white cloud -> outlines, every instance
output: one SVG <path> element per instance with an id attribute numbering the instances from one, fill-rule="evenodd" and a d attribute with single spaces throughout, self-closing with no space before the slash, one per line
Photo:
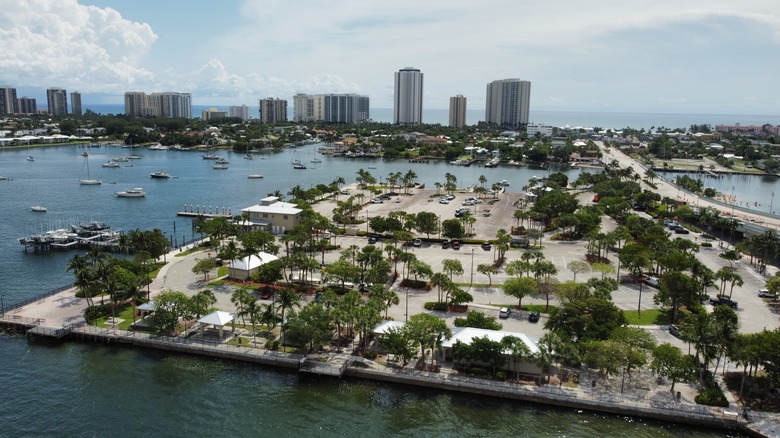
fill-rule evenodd
<path id="1" fill-rule="evenodd" d="M 154 79 L 154 73 L 136 66 L 157 37 L 149 25 L 130 22 L 113 9 L 79 5 L 75 0 L 30 0 L 26 1 L 0 0 L 0 70 L 6 80 L 25 83 L 19 85 L 44 87 L 60 86 L 87 91 L 111 91 Z"/>

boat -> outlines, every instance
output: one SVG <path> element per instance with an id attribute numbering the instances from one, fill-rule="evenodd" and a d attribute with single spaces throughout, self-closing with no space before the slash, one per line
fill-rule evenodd
<path id="1" fill-rule="evenodd" d="M 254 157 L 253 154 L 249 153 L 244 156 L 244 159 L 249 160 L 253 160 Z"/>
<path id="2" fill-rule="evenodd" d="M 12 177 L 4 176 L 0 176 L 0 181 L 8 181 L 12 180 Z"/>
<path id="3" fill-rule="evenodd" d="M 307 168 L 299 158 L 297 152 L 294 158 L 291 162 L 292 165 L 294 169 L 305 169 Z"/>
<path id="4" fill-rule="evenodd" d="M 263 175 L 259 174 L 251 174 L 247 176 L 249 177 L 247 178 L 252 179 L 262 179 L 263 177 Z"/>
<path id="5" fill-rule="evenodd" d="M 368 166 L 368 169 L 377 169 L 377 167 L 375 166 Z"/>
<path id="6" fill-rule="evenodd" d="M 169 173 L 167 171 L 163 170 L 158 170 L 160 171 L 155 171 L 150 174 L 151 178 L 163 179 L 167 179 L 171 177 Z"/>
<path id="7" fill-rule="evenodd" d="M 85 151 L 80 154 L 83 157 L 87 157 L 90 155 Z"/>
<path id="8" fill-rule="evenodd" d="M 102 164 L 102 167 L 109 168 L 116 168 L 120 167 L 119 163 L 115 161 L 111 160 L 107 162 Z"/>
<path id="9" fill-rule="evenodd" d="M 120 156 L 122 157 L 118 157 L 112 158 L 112 161 L 117 162 L 128 162 L 128 158 L 125 156 Z"/>
<path id="10" fill-rule="evenodd" d="M 149 150 L 168 150 L 169 148 L 168 146 L 162 145 L 158 143 L 152 145 L 147 148 Z"/>
<path id="11" fill-rule="evenodd" d="M 215 164 L 212 168 L 216 170 L 224 170 L 228 169 L 228 166 L 224 164 Z"/>
<path id="12" fill-rule="evenodd" d="M 203 155 L 202 156 L 203 159 L 210 160 L 219 160 L 220 158 L 218 155 L 212 152 L 210 152 Z"/>
<path id="13" fill-rule="evenodd" d="M 88 161 L 88 154 L 85 158 L 84 163 L 84 167 L 86 167 L 87 171 L 87 178 L 85 179 L 80 179 L 79 181 L 81 185 L 101 185 L 102 181 L 98 179 L 92 179 L 90 176 L 89 166 Z M 83 173 L 83 168 L 82 171 Z"/>
<path id="14" fill-rule="evenodd" d="M 141 197 L 145 197 L 146 193 L 142 188 L 129 188 L 122 191 L 115 192 L 116 196 L 121 197 L 136 198 Z"/>
<path id="15" fill-rule="evenodd" d="M 36 206 L 32 206 L 31 209 L 34 212 L 46 212 L 47 210 L 47 208 L 43 206 L 37 205 Z"/>
<path id="16" fill-rule="evenodd" d="M 310 160 L 310 163 L 322 163 L 322 160 L 317 158 L 313 158 L 315 159 Z"/>
<path id="17" fill-rule="evenodd" d="M 132 154 L 125 157 L 129 160 L 138 160 L 142 158 L 140 155 Z"/>
<path id="18" fill-rule="evenodd" d="M 511 184 L 506 180 L 501 180 L 500 184 L 503 186 L 508 186 Z"/>
<path id="19" fill-rule="evenodd" d="M 229 161 L 227 159 L 223 158 L 220 158 L 216 160 L 217 165 L 218 164 L 222 164 L 224 165 L 229 164 Z"/>
<path id="20" fill-rule="evenodd" d="M 34 162 L 35 160 L 36 159 L 32 156 L 30 156 L 28 155 L 26 159 L 27 161 Z"/>

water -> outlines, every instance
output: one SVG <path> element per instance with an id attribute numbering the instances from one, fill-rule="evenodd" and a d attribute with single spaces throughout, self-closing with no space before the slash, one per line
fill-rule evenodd
<path id="1" fill-rule="evenodd" d="M 762 125 L 768 123 L 774 125 L 780 124 L 780 115 L 699 114 L 629 113 L 557 111 L 535 110 L 531 108 L 529 122 L 559 127 L 569 126 L 576 127 L 595 127 L 618 130 L 629 127 L 635 129 L 665 128 L 670 129 L 686 129 L 693 125 L 707 124 L 713 126 L 720 124 Z M 449 109 L 435 109 L 423 108 L 423 122 L 427 124 L 449 125 Z M 124 104 L 88 104 L 84 106 L 100 114 L 124 114 Z M 370 116 L 373 121 L 384 123 L 393 123 L 393 108 L 370 108 Z M 466 123 L 471 126 L 485 120 L 484 108 L 467 110 Z M 229 106 L 209 105 L 193 105 L 192 115 L 197 118 L 201 117 L 202 111 L 215 107 L 226 112 Z M 251 118 L 258 118 L 258 106 L 248 106 Z M 293 120 L 293 105 L 288 105 L 288 119 Z"/>
<path id="2" fill-rule="evenodd" d="M 322 383 L 300 382 L 294 373 L 257 366 L 122 347 L 68 342 L 27 341 L 24 337 L 0 336 L 0 357 L 4 358 L 0 379 L 6 400 L 0 407 L 4 436 L 112 436 L 207 435 L 217 427 L 220 435 L 238 436 L 319 434 L 323 436 L 350 436 L 359 434 L 411 436 L 502 436 L 519 435 L 647 437 L 676 436 L 709 437 L 723 434 L 664 424 L 534 405 L 367 382 Z M 244 160 L 241 154 L 217 152 L 230 161 L 229 170 L 212 170 L 213 161 L 202 159 L 200 152 L 142 151 L 143 159 L 129 162 L 133 167 L 103 168 L 99 165 L 112 157 L 130 154 L 130 150 L 113 147 L 89 148 L 91 177 L 103 179 L 102 186 L 79 186 L 83 165 L 80 148 L 68 146 L 0 151 L 0 175 L 13 177 L 13 181 L 0 181 L 0 197 L 3 201 L 4 220 L 0 221 L 0 251 L 3 255 L 0 273 L 0 295 L 6 305 L 72 282 L 72 275 L 64 267 L 75 252 L 25 253 L 15 238 L 80 221 L 99 220 L 121 230 L 158 228 L 177 242 L 195 237 L 189 219 L 175 217 L 185 204 L 230 208 L 235 213 L 277 189 L 286 194 L 295 183 L 307 188 L 318 183 L 328 183 L 340 176 L 351 183 L 359 168 L 377 167 L 369 171 L 377 178 L 411 169 L 430 187 L 450 171 L 462 186 L 476 184 L 483 173 L 490 183 L 506 179 L 511 183 L 509 191 L 518 191 L 532 175 L 545 175 L 540 169 L 460 167 L 444 163 L 412 164 L 405 161 L 355 160 L 323 157 L 323 161 L 304 171 L 294 171 L 289 163 L 296 154 L 306 163 L 316 156 L 316 145 L 255 156 L 255 160 Z M 142 199 L 118 199 L 113 193 L 127 187 L 144 187 L 148 196 Z M 163 168 L 176 178 L 153 181 L 148 174 Z M 49 208 L 47 213 L 33 213 L 29 207 L 38 203 Z M 251 173 L 262 173 L 265 179 L 246 179 Z M 26 155 L 35 155 L 36 162 L 26 162 Z M 569 171 L 571 179 L 580 171 Z"/>

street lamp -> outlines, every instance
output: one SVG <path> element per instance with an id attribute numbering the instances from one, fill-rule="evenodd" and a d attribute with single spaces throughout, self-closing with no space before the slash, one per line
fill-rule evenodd
<path id="1" fill-rule="evenodd" d="M 775 196 L 774 192 L 771 192 L 771 199 L 770 203 L 769 214 L 773 214 L 772 209 L 772 208 L 774 197 Z"/>
<path id="2" fill-rule="evenodd" d="M 473 287 L 473 278 L 474 270 L 473 272 L 474 264 L 474 248 L 471 248 L 471 267 L 470 278 L 471 276 L 470 283 L 470 288 Z"/>

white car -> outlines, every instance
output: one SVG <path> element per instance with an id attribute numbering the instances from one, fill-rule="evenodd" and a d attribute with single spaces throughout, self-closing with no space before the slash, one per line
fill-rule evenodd
<path id="1" fill-rule="evenodd" d="M 654 277 L 648 277 L 644 280 L 646 284 L 647 284 L 654 287 L 658 287 L 659 286 L 659 282 L 658 278 Z"/>
<path id="2" fill-rule="evenodd" d="M 777 298 L 777 294 L 771 292 L 767 289 L 759 289 L 758 294 L 759 298 Z"/>
<path id="3" fill-rule="evenodd" d="M 449 200 L 445 198 L 440 198 L 439 201 L 440 204 L 449 204 Z"/>
<path id="4" fill-rule="evenodd" d="M 499 311 L 499 315 L 498 315 L 500 319 L 506 319 L 510 317 L 511 311 L 510 309 L 506 307 L 502 307 Z"/>
<path id="5" fill-rule="evenodd" d="M 375 198 L 371 200 L 370 203 L 375 204 L 382 204 L 383 202 L 383 200 L 378 198 Z"/>

